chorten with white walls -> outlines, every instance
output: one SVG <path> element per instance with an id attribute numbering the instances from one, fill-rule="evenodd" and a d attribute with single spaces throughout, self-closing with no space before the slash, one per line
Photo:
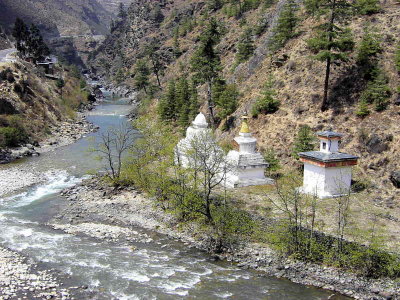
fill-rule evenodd
<path id="1" fill-rule="evenodd" d="M 317 135 L 320 141 L 320 151 L 314 151 L 299 153 L 300 159 L 304 164 L 304 181 L 301 190 L 304 193 L 316 196 L 320 198 L 330 198 L 342 196 L 350 193 L 352 177 L 352 167 L 357 165 L 358 157 L 348 154 L 339 152 L 340 143 L 343 135 L 342 134 L 330 131 L 317 132 Z"/>
<path id="2" fill-rule="evenodd" d="M 199 113 L 186 132 L 186 137 L 180 140 L 175 149 L 175 162 L 186 168 L 190 166 L 188 155 L 192 147 L 192 143 L 196 137 L 200 137 L 205 134 L 211 134 L 211 129 L 208 128 L 208 124 L 205 116 L 203 113 Z"/>
<path id="3" fill-rule="evenodd" d="M 226 186 L 229 187 L 234 188 L 250 186 L 271 184 L 275 181 L 265 177 L 265 171 L 269 165 L 260 153 L 256 151 L 256 147 L 257 139 L 253 137 L 248 124 L 248 117 L 244 115 L 239 136 L 234 139 L 239 146 L 239 151 L 229 151 L 227 158 L 232 166 L 232 170 L 229 171 L 226 177 Z"/>

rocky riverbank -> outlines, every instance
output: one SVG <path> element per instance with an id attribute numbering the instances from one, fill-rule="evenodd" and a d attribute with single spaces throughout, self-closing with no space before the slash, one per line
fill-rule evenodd
<path id="1" fill-rule="evenodd" d="M 4 149 L 0 149 L 0 164 L 5 164 L 25 157 L 38 156 L 43 153 L 55 150 L 57 148 L 71 144 L 85 135 L 98 129 L 99 128 L 87 121 L 86 116 L 82 113 L 78 113 L 76 119 L 62 122 L 50 128 L 51 133 L 50 133 L 49 137 L 42 142 L 34 145 L 30 144 L 27 144 L 18 148 L 14 148 L 6 150 Z"/>
<path id="2" fill-rule="evenodd" d="M 64 191 L 63 195 L 68 199 L 68 206 L 51 222 L 53 227 L 74 234 L 85 234 L 96 238 L 128 242 L 137 239 L 145 239 L 149 237 L 143 236 L 133 229 L 139 227 L 165 234 L 174 239 L 179 240 L 190 246 L 209 251 L 210 242 L 208 236 L 193 224 L 189 224 L 182 228 L 173 216 L 164 212 L 161 208 L 155 206 L 154 202 L 133 189 L 123 190 L 114 190 L 97 179 L 91 179 L 78 186 Z M 276 253 L 264 245 L 256 244 L 249 244 L 247 246 L 230 253 L 214 255 L 219 258 L 238 263 L 240 267 L 260 270 L 266 275 L 287 278 L 294 282 L 306 285 L 311 285 L 334 291 L 358 299 L 400 299 L 400 285 L 392 280 L 373 280 L 361 277 L 332 268 L 280 258 Z M 146 241 L 151 242 L 150 238 Z"/>
<path id="3" fill-rule="evenodd" d="M 96 299 L 94 294 L 88 291 L 86 286 L 73 286 L 65 287 L 63 281 L 69 280 L 63 276 L 58 275 L 54 270 L 43 270 L 40 266 L 29 260 L 20 254 L 10 250 L 6 249 L 0 247 L 0 300 L 15 299 L 64 299 L 62 300 L 73 299 Z"/>

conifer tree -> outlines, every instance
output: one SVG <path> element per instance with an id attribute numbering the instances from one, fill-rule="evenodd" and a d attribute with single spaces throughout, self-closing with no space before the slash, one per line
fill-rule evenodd
<path id="1" fill-rule="evenodd" d="M 182 127 L 187 125 L 189 121 L 190 101 L 189 84 L 186 78 L 186 76 L 182 76 L 178 81 L 176 85 L 176 103 L 178 111 L 178 122 Z"/>
<path id="2" fill-rule="evenodd" d="M 39 29 L 33 24 L 32 24 L 29 31 L 29 35 L 27 41 L 26 40 L 26 45 L 28 53 L 32 55 L 35 62 L 41 59 L 50 54 L 50 51 L 48 47 L 44 41 Z"/>
<path id="3" fill-rule="evenodd" d="M 147 92 L 147 88 L 150 84 L 149 79 L 150 71 L 145 60 L 141 59 L 137 61 L 135 68 L 135 72 L 134 83 L 135 87 L 139 90 L 144 90 L 146 94 Z"/>
<path id="4" fill-rule="evenodd" d="M 358 108 L 356 112 L 356 115 L 362 118 L 363 118 L 369 115 L 370 113 L 370 112 L 367 101 L 364 99 L 359 102 Z"/>
<path id="5" fill-rule="evenodd" d="M 294 145 L 292 153 L 293 157 L 297 158 L 298 159 L 299 158 L 298 153 L 303 152 L 311 151 L 314 150 L 314 144 L 315 138 L 313 133 L 311 129 L 308 125 L 304 125 L 299 128 L 299 129 L 296 137 L 294 143 Z"/>
<path id="6" fill-rule="evenodd" d="M 28 28 L 21 18 L 17 18 L 13 29 L 13 33 L 12 34 L 16 41 L 16 47 L 21 56 L 24 57 L 26 56 L 26 50 L 27 52 L 26 46 L 26 42 L 28 38 L 29 34 L 29 32 Z"/>
<path id="7" fill-rule="evenodd" d="M 221 64 L 220 57 L 215 48 L 220 40 L 220 27 L 216 19 L 212 18 L 203 32 L 200 36 L 200 44 L 198 48 L 195 52 L 191 60 L 191 68 L 194 73 L 195 80 L 200 83 L 207 83 L 207 94 L 208 108 L 211 126 L 215 127 L 214 104 L 212 92 L 214 83 L 218 77 L 221 70 Z"/>
<path id="8" fill-rule="evenodd" d="M 252 30 L 248 27 L 241 36 L 237 47 L 236 62 L 241 63 L 247 61 L 253 54 L 255 49 L 254 42 L 252 36 Z"/>
<path id="9" fill-rule="evenodd" d="M 218 115 L 221 119 L 225 119 L 230 115 L 236 111 L 238 105 L 239 93 L 239 92 L 236 85 L 232 84 L 226 85 L 225 82 L 224 82 L 216 98 L 216 103 L 220 110 L 218 114 Z"/>
<path id="10" fill-rule="evenodd" d="M 259 113 L 266 114 L 273 113 L 277 111 L 279 109 L 280 105 L 280 101 L 276 98 L 277 94 L 274 88 L 273 89 L 274 82 L 273 78 L 271 75 L 265 84 L 265 85 L 264 89 L 262 93 L 262 97 L 258 98 L 254 106 L 253 105 L 252 114 L 256 117 Z"/>
<path id="11" fill-rule="evenodd" d="M 296 29 L 299 20 L 297 16 L 298 6 L 294 0 L 289 0 L 285 5 L 278 19 L 278 23 L 274 29 L 274 35 L 270 45 L 271 50 L 275 51 L 283 47 L 289 39 L 293 38 L 296 34 Z"/>
<path id="12" fill-rule="evenodd" d="M 377 112 L 385 110 L 389 103 L 389 99 L 391 95 L 392 91 L 388 85 L 388 80 L 384 73 L 381 69 L 377 68 L 374 72 L 372 80 L 368 83 L 366 88 L 360 96 L 360 100 L 369 103 L 374 103 L 375 109 Z"/>
<path id="13" fill-rule="evenodd" d="M 155 42 L 151 42 L 147 47 L 146 45 L 145 53 L 148 57 L 152 65 L 151 69 L 152 69 L 153 73 L 156 77 L 157 81 L 159 87 L 161 87 L 160 76 L 163 76 L 164 67 L 165 67 L 159 53 L 158 54 L 158 49 L 157 42 L 153 41 Z"/>
<path id="14" fill-rule="evenodd" d="M 190 121 L 195 119 L 199 111 L 198 94 L 198 92 L 195 84 L 192 80 L 189 88 L 190 96 L 190 107 L 188 116 Z"/>
<path id="15" fill-rule="evenodd" d="M 357 57 L 357 63 L 364 68 L 364 73 L 368 74 L 376 67 L 377 63 L 377 55 L 382 52 L 382 48 L 380 38 L 378 34 L 372 33 L 367 29 L 366 29 L 358 50 Z"/>
<path id="16" fill-rule="evenodd" d="M 176 92 L 175 80 L 170 80 L 168 84 L 167 90 L 160 101 L 158 108 L 158 111 L 160 116 L 162 120 L 167 121 L 176 120 L 177 114 Z"/>
<path id="17" fill-rule="evenodd" d="M 324 16 L 325 22 L 317 27 L 316 30 L 315 36 L 308 41 L 309 48 L 316 54 L 314 58 L 318 60 L 326 63 L 323 101 L 321 106 L 321 110 L 324 111 L 328 108 L 328 99 L 329 83 L 332 63 L 336 61 L 345 61 L 347 58 L 347 52 L 352 51 L 354 47 L 354 41 L 350 29 L 345 28 L 338 26 L 344 21 L 351 16 L 352 11 L 349 0 L 320 0 L 318 8 L 318 14 Z"/>
<path id="18" fill-rule="evenodd" d="M 359 14 L 364 15 L 371 15 L 377 13 L 378 13 L 381 11 L 380 2 L 379 0 L 356 0 L 354 6 L 355 11 Z"/>

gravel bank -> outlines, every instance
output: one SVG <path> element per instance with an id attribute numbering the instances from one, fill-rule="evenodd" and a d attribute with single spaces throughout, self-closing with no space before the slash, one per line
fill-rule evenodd
<path id="1" fill-rule="evenodd" d="M 64 196 L 68 199 L 68 207 L 53 220 L 53 226 L 71 233 L 82 233 L 98 238 L 117 240 L 125 239 L 129 242 L 129 236 L 135 236 L 135 232 L 130 232 L 132 227 L 137 226 L 164 234 L 181 241 L 190 246 L 209 251 L 209 241 L 207 236 L 199 231 L 194 224 L 181 228 L 172 216 L 163 212 L 161 208 L 155 207 L 153 202 L 134 190 L 126 190 L 114 191 L 104 186 L 95 179 L 85 181 L 82 185 L 63 191 Z M 232 253 L 227 253 L 220 255 L 212 254 L 221 259 L 237 262 L 240 267 L 256 269 L 264 272 L 265 275 L 287 278 L 294 282 L 306 285 L 311 285 L 334 291 L 358 299 L 400 299 L 400 284 L 390 280 L 373 280 L 342 272 L 335 269 L 307 263 L 297 262 L 281 258 L 269 248 L 259 244 L 250 244 L 245 247 L 237 250 Z"/>
<path id="2" fill-rule="evenodd" d="M 64 287 L 61 278 L 51 270 L 41 270 L 40 266 L 30 261 L 18 253 L 0 247 L 0 300 L 13 299 L 84 299 L 96 299 L 94 294 L 89 293 L 84 286 L 79 286 Z"/>

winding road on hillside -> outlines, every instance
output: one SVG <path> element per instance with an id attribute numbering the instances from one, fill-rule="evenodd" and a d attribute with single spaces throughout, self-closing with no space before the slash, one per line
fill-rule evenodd
<path id="1" fill-rule="evenodd" d="M 10 56 L 17 51 L 15 48 L 8 48 L 10 49 L 0 50 L 0 62 L 14 62 L 15 60 L 16 59 Z"/>

